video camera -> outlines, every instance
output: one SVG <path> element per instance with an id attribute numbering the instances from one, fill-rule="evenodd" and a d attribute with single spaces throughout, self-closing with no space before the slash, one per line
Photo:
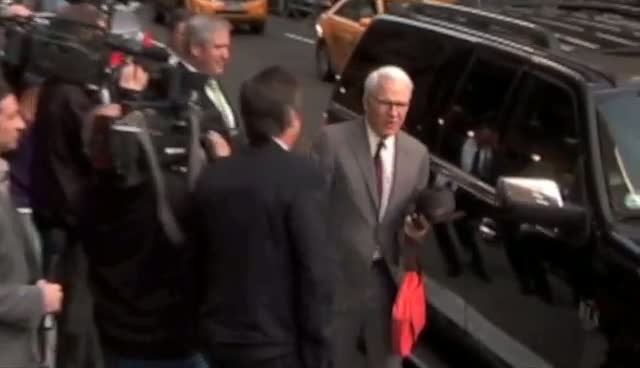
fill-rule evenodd
<path id="1" fill-rule="evenodd" d="M 59 18 L 48 14 L 37 14 L 30 17 L 10 17 L 0 18 L 0 25 L 5 29 L 5 43 L 2 61 L 10 67 L 47 78 L 54 78 L 68 83 L 92 86 L 103 86 L 111 81 L 114 70 L 110 64 L 111 55 L 117 51 L 160 67 L 168 67 L 167 62 L 171 56 L 168 50 L 160 46 L 152 46 L 144 45 L 142 40 L 111 33 L 97 26 Z"/>
<path id="2" fill-rule="evenodd" d="M 189 126 L 195 115 L 202 119 L 207 119 L 198 108 L 192 96 L 185 96 L 183 84 L 203 83 L 209 77 L 196 72 L 190 72 L 170 62 L 171 52 L 161 44 L 145 44 L 141 38 L 129 37 L 108 31 L 109 27 L 102 27 L 48 14 L 36 14 L 30 17 L 10 17 L 0 18 L 0 25 L 5 31 L 5 48 L 1 59 L 5 65 L 18 70 L 15 74 L 29 74 L 70 84 L 86 86 L 94 90 L 105 90 L 110 93 L 117 89 L 119 67 L 111 64 L 111 58 L 116 51 L 134 59 L 137 64 L 142 64 L 151 77 L 150 83 L 153 93 L 145 93 L 144 98 L 124 101 L 120 98 L 102 103 L 116 102 L 125 106 L 128 111 L 149 111 L 156 112 L 155 117 L 166 122 L 155 125 L 182 126 Z M 127 3 L 121 0 L 86 0 L 81 2 L 92 4 L 100 9 L 107 17 L 107 23 L 111 24 L 116 2 Z M 225 137 L 230 136 L 221 125 L 215 129 Z M 208 140 L 203 137 L 199 140 L 207 144 Z M 174 131 L 184 131 L 184 129 L 170 128 Z"/>

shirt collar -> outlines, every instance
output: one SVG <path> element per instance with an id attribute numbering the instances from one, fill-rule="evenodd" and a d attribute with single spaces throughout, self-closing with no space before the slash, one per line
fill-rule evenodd
<path id="1" fill-rule="evenodd" d="M 286 151 L 290 151 L 290 149 L 287 144 L 280 139 L 276 137 L 272 137 L 272 138 L 282 149 Z"/>
<path id="2" fill-rule="evenodd" d="M 367 133 L 368 141 L 371 154 L 372 157 L 375 156 L 376 150 L 381 138 L 371 127 L 369 123 L 365 120 L 365 124 Z M 392 148 L 395 143 L 395 135 L 384 138 L 385 146 L 387 149 Z"/>

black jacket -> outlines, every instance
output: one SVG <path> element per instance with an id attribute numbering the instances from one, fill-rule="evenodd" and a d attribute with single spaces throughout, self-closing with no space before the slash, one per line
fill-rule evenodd
<path id="1" fill-rule="evenodd" d="M 38 217 L 45 216 L 49 222 L 62 222 L 58 225 L 66 227 L 74 226 L 77 217 L 78 201 L 92 175 L 92 166 L 86 153 L 81 133 L 86 115 L 96 105 L 96 101 L 90 92 L 79 86 L 51 81 L 47 81 L 42 87 L 32 132 L 33 136 L 33 154 L 30 166 L 30 175 L 32 184 L 31 193 L 32 205 Z"/>
<path id="2" fill-rule="evenodd" d="M 233 131 L 229 131 L 226 127 L 221 113 L 205 92 L 205 86 L 210 77 L 206 75 L 199 73 L 190 72 L 183 64 L 178 64 L 179 72 L 177 77 L 179 82 L 175 86 L 178 98 L 187 99 L 195 92 L 197 94 L 196 101 L 197 105 L 202 109 L 203 115 L 202 127 L 206 130 L 214 130 L 218 132 L 229 141 L 234 151 L 244 148 L 247 144 L 247 139 L 245 129 L 228 96 L 222 83 L 218 80 L 222 92 L 228 104 L 232 107 L 233 113 L 237 128 Z"/>
<path id="3" fill-rule="evenodd" d="M 326 367 L 329 359 L 327 330 L 332 306 L 335 254 L 332 245 L 326 241 L 325 214 L 324 206 L 327 202 L 321 173 L 309 159 L 286 151 L 272 141 L 262 146 L 214 163 L 205 168 L 195 190 L 192 216 L 198 251 L 196 263 L 200 282 L 200 304 L 198 324 L 205 349 L 221 359 L 266 358 L 298 351 L 303 359 L 302 367 Z"/>

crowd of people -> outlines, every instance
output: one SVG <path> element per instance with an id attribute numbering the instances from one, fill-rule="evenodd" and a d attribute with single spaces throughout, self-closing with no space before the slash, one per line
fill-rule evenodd
<path id="1" fill-rule="evenodd" d="M 401 367 L 401 357 L 392 344 L 391 311 L 403 273 L 420 270 L 418 255 L 430 226 L 426 219 L 411 208 L 416 197 L 427 186 L 429 175 L 428 148 L 401 130 L 412 99 L 413 82 L 400 67 L 386 66 L 370 71 L 364 86 L 364 118 L 322 128 L 308 153 L 295 148 L 305 124 L 301 110 L 305 94 L 297 76 L 279 66 L 268 66 L 242 83 L 237 114 L 220 81 L 230 57 L 231 24 L 217 16 L 184 14 L 174 18 L 172 47 L 182 80 L 183 95 L 194 95 L 203 113 L 197 137 L 149 122 L 150 138 L 128 139 L 109 133 L 114 123 L 136 114 L 118 103 L 103 104 L 95 90 L 49 78 L 33 84 L 0 83 L 0 240 L 0 367 L 118 368 L 321 367 L 352 368 Z M 141 66 L 128 60 L 121 68 L 113 99 L 138 98 L 150 93 L 149 75 Z M 82 3 L 65 6 L 57 16 L 100 26 L 106 24 L 103 14 L 93 5 Z M 29 15 L 27 8 L 15 6 L 3 10 L 16 15 Z M 154 145 L 155 159 L 145 160 L 146 145 Z M 152 175 L 154 165 L 162 167 L 161 175 Z"/>

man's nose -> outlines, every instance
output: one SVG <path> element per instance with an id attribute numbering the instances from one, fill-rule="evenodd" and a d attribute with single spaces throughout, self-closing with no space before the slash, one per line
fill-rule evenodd
<path id="1" fill-rule="evenodd" d="M 230 50 L 228 48 L 224 48 L 221 52 L 221 56 L 224 61 L 227 61 L 230 57 Z"/>
<path id="2" fill-rule="evenodd" d="M 18 130 L 21 134 L 26 128 L 26 124 L 25 120 L 21 117 L 19 116 L 16 120 L 16 130 Z"/>

